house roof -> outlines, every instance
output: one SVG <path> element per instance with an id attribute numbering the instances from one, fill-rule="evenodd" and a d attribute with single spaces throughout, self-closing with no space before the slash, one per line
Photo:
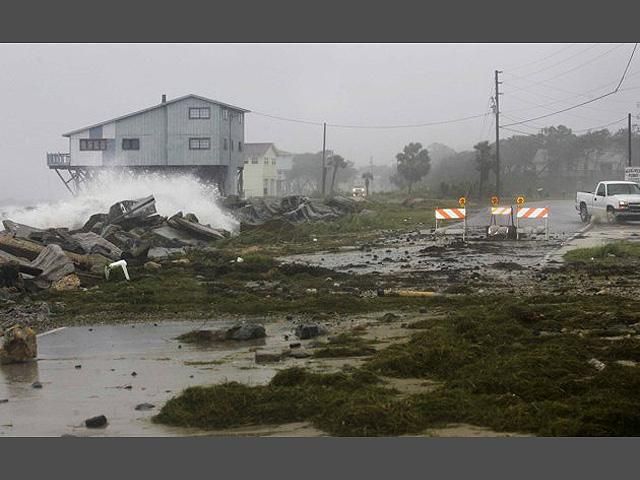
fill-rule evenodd
<path id="1" fill-rule="evenodd" d="M 246 157 L 259 156 L 263 156 L 271 146 L 277 154 L 278 150 L 273 143 L 245 143 L 243 147 L 244 147 L 244 152 Z"/>
<path id="2" fill-rule="evenodd" d="M 221 102 L 194 94 L 189 94 L 147 108 L 101 122 L 78 129 L 62 134 L 65 137 L 93 128 L 97 127 L 120 120 L 151 111 L 158 108 L 190 98 L 194 98 L 214 104 L 223 106 L 233 110 L 239 111 L 245 113 L 251 111 L 246 109 Z"/>

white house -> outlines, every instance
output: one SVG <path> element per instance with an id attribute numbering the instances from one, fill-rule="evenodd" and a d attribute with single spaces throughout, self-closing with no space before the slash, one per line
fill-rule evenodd
<path id="1" fill-rule="evenodd" d="M 245 198 L 254 197 L 276 196 L 278 194 L 277 187 L 278 172 L 277 165 L 277 159 L 278 151 L 273 143 L 248 143 L 244 145 L 244 163 L 243 180 L 244 194 Z"/>

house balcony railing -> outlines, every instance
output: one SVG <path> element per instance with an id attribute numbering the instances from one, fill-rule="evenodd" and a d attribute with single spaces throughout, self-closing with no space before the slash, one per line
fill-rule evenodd
<path id="1" fill-rule="evenodd" d="M 47 153 L 47 164 L 49 168 L 58 168 L 62 167 L 62 168 L 70 166 L 70 153 Z"/>

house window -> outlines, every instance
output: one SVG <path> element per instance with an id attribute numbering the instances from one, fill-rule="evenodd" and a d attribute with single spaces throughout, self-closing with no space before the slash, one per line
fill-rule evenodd
<path id="1" fill-rule="evenodd" d="M 140 148 L 140 143 L 138 138 L 134 138 L 126 139 L 126 138 L 122 140 L 122 150 L 139 150 Z"/>
<path id="2" fill-rule="evenodd" d="M 224 138 L 223 142 L 223 146 L 224 150 L 228 150 L 228 139 L 226 138 Z"/>
<path id="3" fill-rule="evenodd" d="M 263 179 L 263 195 L 268 196 L 268 179 Z"/>
<path id="4" fill-rule="evenodd" d="M 274 157 L 272 160 L 272 165 L 276 165 L 276 160 Z"/>
<path id="5" fill-rule="evenodd" d="M 209 150 L 210 148 L 210 138 L 190 138 L 189 141 L 189 149 L 192 150 Z"/>
<path id="6" fill-rule="evenodd" d="M 234 151 L 234 144 L 233 140 L 230 141 L 231 147 L 231 151 Z"/>
<path id="7" fill-rule="evenodd" d="M 243 118 L 243 114 L 239 113 L 241 114 L 238 114 L 238 119 L 240 124 L 242 124 Z"/>
<path id="8" fill-rule="evenodd" d="M 189 108 L 189 119 L 209 119 L 210 117 L 210 108 L 208 107 L 191 107 L 193 108 Z"/>
<path id="9" fill-rule="evenodd" d="M 249 162 L 248 158 L 247 160 L 246 158 L 244 161 L 244 164 L 248 164 Z"/>
<path id="10" fill-rule="evenodd" d="M 242 149 L 242 143 L 240 140 L 238 143 L 238 151 L 240 152 L 244 151 Z"/>
<path id="11" fill-rule="evenodd" d="M 229 118 L 229 111 L 226 109 L 224 109 L 222 110 L 223 120 L 228 120 Z"/>
<path id="12" fill-rule="evenodd" d="M 80 139 L 80 151 L 102 151 L 107 150 L 107 139 Z"/>
<path id="13" fill-rule="evenodd" d="M 264 159 L 264 164 L 267 165 L 268 165 L 269 161 L 269 159 L 267 158 Z"/>
<path id="14" fill-rule="evenodd" d="M 252 157 L 252 162 L 250 163 L 254 164 L 258 164 L 258 158 L 256 157 Z"/>

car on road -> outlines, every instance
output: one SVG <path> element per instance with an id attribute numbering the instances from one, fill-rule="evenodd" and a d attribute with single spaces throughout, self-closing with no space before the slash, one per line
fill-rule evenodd
<path id="1" fill-rule="evenodd" d="M 366 196 L 366 191 L 365 187 L 359 186 L 354 186 L 352 189 L 352 196 L 355 197 L 362 197 Z"/>
<path id="2" fill-rule="evenodd" d="M 615 223 L 619 220 L 640 220 L 640 184 L 628 181 L 600 181 L 593 192 L 577 192 L 576 197 L 575 207 L 578 211 L 581 219 L 584 223 L 588 223 L 592 218 L 599 218 L 604 219 L 609 223 Z"/>

